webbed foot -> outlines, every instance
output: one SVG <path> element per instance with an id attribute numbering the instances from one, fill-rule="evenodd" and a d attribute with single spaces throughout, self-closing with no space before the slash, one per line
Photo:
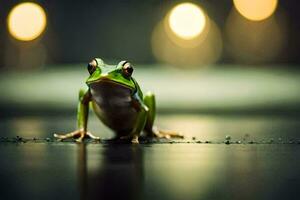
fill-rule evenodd
<path id="1" fill-rule="evenodd" d="M 94 140 L 100 140 L 100 137 L 97 137 L 92 134 L 92 133 L 82 130 L 84 129 L 78 129 L 80 130 L 76 130 L 70 133 L 64 134 L 54 134 L 54 137 L 58 139 L 59 141 L 71 138 L 76 138 L 76 142 L 82 142 L 84 138 L 90 138 Z"/>

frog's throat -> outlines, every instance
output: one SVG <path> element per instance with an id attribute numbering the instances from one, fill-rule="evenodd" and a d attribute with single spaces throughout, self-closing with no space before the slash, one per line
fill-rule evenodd
<path id="1" fill-rule="evenodd" d="M 107 78 L 102 78 L 98 80 L 90 81 L 86 82 L 88 85 L 100 83 L 104 82 L 109 83 L 113 85 L 113 84 L 121 86 L 127 88 L 134 90 L 135 89 L 127 85 L 125 85 L 117 81 L 112 80 Z"/>

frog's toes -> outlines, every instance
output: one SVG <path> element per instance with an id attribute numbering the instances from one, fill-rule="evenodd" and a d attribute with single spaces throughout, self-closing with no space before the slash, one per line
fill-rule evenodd
<path id="1" fill-rule="evenodd" d="M 54 134 L 54 137 L 58 139 L 59 140 L 61 140 L 75 137 L 81 134 L 81 130 L 77 130 L 70 133 L 64 134 Z"/>
<path id="2" fill-rule="evenodd" d="M 58 139 L 60 141 L 65 139 L 76 138 L 76 140 L 75 141 L 80 143 L 81 142 L 82 142 L 84 138 L 90 138 L 94 140 L 100 140 L 100 138 L 93 135 L 92 133 L 84 131 L 83 129 L 79 129 L 79 130 L 74 131 L 70 133 L 64 134 L 54 134 L 54 137 Z"/>
<path id="3" fill-rule="evenodd" d="M 86 135 L 90 138 L 96 140 L 100 140 L 100 137 L 94 136 L 91 132 L 87 132 Z"/>
<path id="4" fill-rule="evenodd" d="M 152 131 L 153 132 L 148 135 L 151 136 L 155 138 L 166 138 L 164 139 L 178 138 L 182 139 L 185 137 L 177 132 L 171 131 L 159 130 L 155 127 L 153 127 Z"/>
<path id="5" fill-rule="evenodd" d="M 63 139 L 59 138 L 59 135 L 58 134 L 54 134 L 54 138 L 55 137 L 57 141 L 61 142 Z"/>
<path id="6" fill-rule="evenodd" d="M 139 144 L 138 136 L 134 136 L 131 141 L 132 144 Z"/>
<path id="7" fill-rule="evenodd" d="M 81 143 L 83 140 L 84 136 L 80 136 L 79 138 L 75 139 L 75 140 L 77 143 Z"/>
<path id="8" fill-rule="evenodd" d="M 129 141 L 133 144 L 138 144 L 139 142 L 139 141 L 138 137 L 139 139 L 138 135 L 124 135 L 126 136 L 122 136 L 118 139 L 124 140 L 129 142 Z"/>
<path id="9" fill-rule="evenodd" d="M 159 130 L 159 133 L 158 133 L 160 137 L 168 139 L 173 138 L 177 138 L 184 139 L 184 136 L 178 133 L 179 132 L 167 131 Z"/>

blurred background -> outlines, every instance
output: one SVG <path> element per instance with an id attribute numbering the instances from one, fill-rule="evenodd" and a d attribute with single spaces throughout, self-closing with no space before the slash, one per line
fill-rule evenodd
<path id="1" fill-rule="evenodd" d="M 299 64 L 300 30 L 298 2 L 294 0 L 287 1 L 271 0 L 238 0 L 160 1 L 156 0 L 142 1 L 34 1 L 13 1 L 2 1 L 0 9 L 0 19 L 2 26 L 0 30 L 0 89 L 2 93 L 0 100 L 0 115 L 4 120 L 2 126 L 7 128 L 27 125 L 40 127 L 41 116 L 51 117 L 55 120 L 62 116 L 69 120 L 71 125 L 67 123 L 48 128 L 52 130 L 71 129 L 75 124 L 76 109 L 78 90 L 85 87 L 85 79 L 89 76 L 85 66 L 92 58 L 99 57 L 109 64 L 116 64 L 121 60 L 129 60 L 135 67 L 134 75 L 144 91 L 151 90 L 157 95 L 159 119 L 157 123 L 165 124 L 166 128 L 174 127 L 188 134 L 198 134 L 199 130 L 207 130 L 206 137 L 217 133 L 224 128 L 216 128 L 216 123 L 220 124 L 231 117 L 228 123 L 239 133 L 242 128 L 237 128 L 235 120 L 244 120 L 245 127 L 255 117 L 265 116 L 254 121 L 260 124 L 264 119 L 267 128 L 273 125 L 275 116 L 285 123 L 294 123 L 285 126 L 293 130 L 298 124 L 298 114 L 300 110 L 300 81 Z M 25 121 L 12 125 L 8 121 L 23 116 Z M 42 132 L 30 128 L 29 133 Z M 209 116 L 207 124 L 201 117 Z M 31 116 L 39 116 L 26 123 Z M 254 129 L 261 125 L 250 125 Z M 45 135 L 51 135 L 46 128 Z M 14 130 L 7 133 L 16 133 Z"/>
<path id="2" fill-rule="evenodd" d="M 5 0 L 0 2 L 0 159 L 0 199 L 160 199 L 299 199 L 300 176 L 299 172 L 300 88 L 300 14 L 297 0 L 196 0 L 189 1 L 153 0 L 141 1 L 135 0 L 111 1 L 107 0 L 65 1 L 54 0 L 28 1 Z M 98 56 L 109 64 L 116 64 L 123 60 L 129 60 L 135 67 L 134 76 L 144 92 L 151 89 L 156 95 L 158 116 L 155 121 L 159 128 L 177 131 L 186 136 L 181 145 L 169 140 L 158 144 L 131 145 L 83 144 L 53 142 L 53 133 L 66 133 L 76 129 L 76 113 L 79 88 L 86 88 L 85 81 L 88 77 L 87 62 Z M 110 138 L 114 135 L 90 112 L 88 129 L 100 138 Z M 26 143 L 21 138 L 37 138 Z"/>
<path id="3" fill-rule="evenodd" d="M 193 65 L 217 63 L 222 64 L 279 64 L 286 63 L 294 65 L 299 64 L 298 49 L 300 44 L 299 33 L 299 21 L 298 2 L 294 0 L 287 1 L 269 0 L 262 1 L 230 0 L 221 1 L 211 0 L 190 1 L 189 5 L 181 7 L 170 16 L 173 8 L 186 1 L 164 1 L 152 0 L 144 2 L 131 0 L 127 1 L 74 1 L 34 1 L 26 7 L 25 1 L 2 1 L 1 8 L 1 45 L 0 64 L 1 68 L 14 68 L 19 67 L 36 68 L 50 64 L 59 64 L 85 62 L 95 56 L 100 56 L 107 60 L 129 59 L 139 64 L 150 64 L 164 62 L 171 63 L 176 53 L 181 55 L 180 61 L 176 60 L 176 64 Z M 158 42 L 162 37 L 166 40 Z M 169 57 L 162 52 L 168 52 Z M 166 26 L 162 29 L 162 23 Z"/>

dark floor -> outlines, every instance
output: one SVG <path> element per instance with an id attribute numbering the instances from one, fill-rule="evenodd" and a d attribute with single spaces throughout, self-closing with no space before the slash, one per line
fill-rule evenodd
<path id="1" fill-rule="evenodd" d="M 0 125 L 3 137 L 13 139 L 17 136 L 27 138 L 36 137 L 42 139 L 49 137 L 51 141 L 9 142 L 2 140 L 0 144 L 0 199 L 240 199 L 299 199 L 300 177 L 300 146 L 298 137 L 300 128 L 299 118 L 279 116 L 229 116 L 199 115 L 159 115 L 157 121 L 159 125 L 166 129 L 175 129 L 187 136 L 180 144 L 165 142 L 136 145 L 95 143 L 79 144 L 68 142 L 61 143 L 52 141 L 52 133 L 56 131 L 68 131 L 73 130 L 75 123 L 74 117 L 44 117 L 40 116 L 7 118 L 1 120 Z M 99 124 L 96 118 L 91 116 L 90 129 L 97 135 L 108 138 L 112 136 L 111 132 Z M 230 135 L 232 143 L 241 142 L 241 144 L 233 144 L 227 145 L 223 143 L 226 135 Z"/>
<path id="2" fill-rule="evenodd" d="M 300 153 L 300 145 L 232 145 L 210 144 L 160 144 L 133 146 L 129 145 L 63 144 L 50 144 L 41 143 L 37 144 L 0 144 L 1 168 L 1 199 L 114 199 L 118 198 L 127 199 L 299 199 L 300 175 L 299 171 L 300 165 L 299 159 Z"/>

